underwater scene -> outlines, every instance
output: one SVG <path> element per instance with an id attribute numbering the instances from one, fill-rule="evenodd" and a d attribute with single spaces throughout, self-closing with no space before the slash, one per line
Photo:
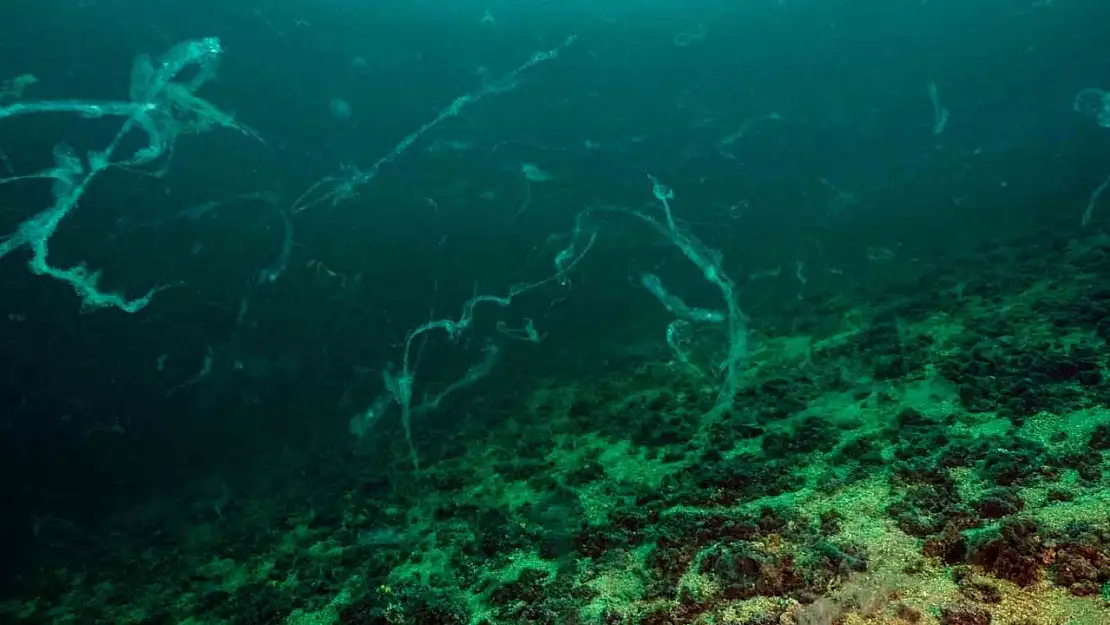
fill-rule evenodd
<path id="1" fill-rule="evenodd" d="M 0 623 L 23 625 L 1110 625 L 1110 3 L 1103 0 L 302 0 L 8 0 L 0 12 Z"/>

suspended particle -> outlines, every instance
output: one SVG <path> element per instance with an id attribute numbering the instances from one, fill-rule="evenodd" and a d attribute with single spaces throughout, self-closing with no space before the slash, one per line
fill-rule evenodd
<path id="1" fill-rule="evenodd" d="M 1082 114 L 1093 116 L 1098 124 L 1103 127 L 1110 127 L 1110 93 L 1097 89 L 1091 88 L 1082 90 L 1076 97 L 1073 104 L 1074 111 Z"/>
<path id="2" fill-rule="evenodd" d="M 329 105 L 329 113 L 334 119 L 341 120 L 348 120 L 352 115 L 352 110 L 349 103 L 345 100 L 340 98 L 333 98 Z"/>
<path id="3" fill-rule="evenodd" d="M 534 165 L 527 163 L 523 163 L 521 166 L 521 172 L 529 182 L 547 182 L 555 179 L 550 173 L 549 173 L 540 169 Z"/>

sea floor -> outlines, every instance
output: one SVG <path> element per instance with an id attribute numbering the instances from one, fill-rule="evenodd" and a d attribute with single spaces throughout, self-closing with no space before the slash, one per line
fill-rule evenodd
<path id="1" fill-rule="evenodd" d="M 665 359 L 646 359 L 591 379 L 549 378 L 507 394 L 484 387 L 458 396 L 433 423 L 416 427 L 421 469 L 412 468 L 404 439 L 386 427 L 372 441 L 314 458 L 298 471 L 261 488 L 234 488 L 208 498 L 169 495 L 127 512 L 90 547 L 48 560 L 22 580 L 23 596 L 0 605 L 4 622 L 251 624 L 422 624 L 1053 625 L 1110 625 L 1110 239 L 1026 248 L 997 247 L 929 272 L 881 297 L 806 301 L 788 332 L 766 333 L 753 314 L 752 352 L 731 413 L 705 418 L 716 399 L 715 383 Z M 698 348 L 713 351 L 712 337 L 702 337 Z"/>

